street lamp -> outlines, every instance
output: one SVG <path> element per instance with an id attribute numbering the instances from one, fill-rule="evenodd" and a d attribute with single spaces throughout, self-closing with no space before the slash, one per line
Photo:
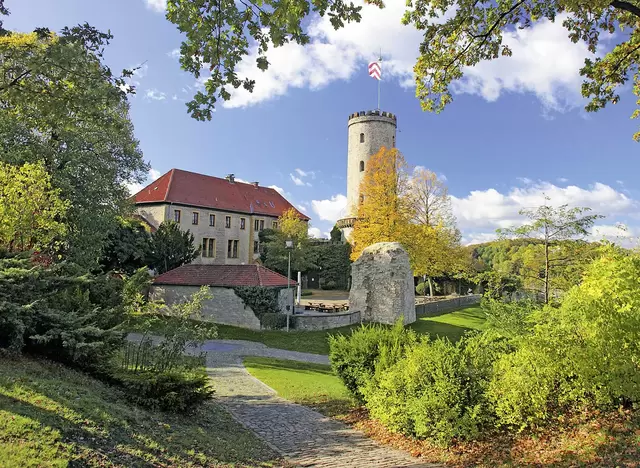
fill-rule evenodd
<path id="1" fill-rule="evenodd" d="M 291 292 L 290 287 L 291 260 L 291 251 L 293 248 L 293 241 L 289 239 L 285 241 L 285 246 L 288 251 L 288 263 L 287 286 L 287 296 L 288 298 Z M 289 333 L 290 323 L 290 313 L 291 315 L 290 305 L 287 305 L 287 322 L 286 329 Z"/>

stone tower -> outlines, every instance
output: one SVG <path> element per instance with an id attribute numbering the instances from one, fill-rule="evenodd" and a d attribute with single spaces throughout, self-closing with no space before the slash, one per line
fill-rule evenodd
<path id="1" fill-rule="evenodd" d="M 338 220 L 337 225 L 342 231 L 343 239 L 348 240 L 353 227 L 360 197 L 359 190 L 370 156 L 378 152 L 383 145 L 387 149 L 396 147 L 396 139 L 397 117 L 392 113 L 376 110 L 358 112 L 350 115 L 348 121 L 348 145 L 347 168 L 347 206 L 345 210 L 343 219 Z"/>

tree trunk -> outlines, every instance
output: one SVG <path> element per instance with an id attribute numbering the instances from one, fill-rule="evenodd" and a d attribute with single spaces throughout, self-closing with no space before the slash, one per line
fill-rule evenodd
<path id="1" fill-rule="evenodd" d="M 426 278 L 428 279 L 429 289 L 430 293 L 430 297 L 432 297 L 434 296 L 433 291 L 433 285 L 431 277 Z"/>
<path id="2" fill-rule="evenodd" d="M 547 229 L 545 226 L 545 263 L 544 286 L 544 301 L 547 305 L 549 301 L 549 243 L 547 235 Z"/>

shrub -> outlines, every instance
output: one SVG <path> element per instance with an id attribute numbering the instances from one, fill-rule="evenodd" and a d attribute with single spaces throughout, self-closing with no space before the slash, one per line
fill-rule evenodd
<path id="1" fill-rule="evenodd" d="M 189 409 L 207 400 L 213 393 L 208 376 L 203 370 L 174 370 L 160 372 L 149 370 L 138 372 L 126 370 L 114 370 L 111 374 L 112 380 L 124 389 L 129 399 L 142 406 L 167 411 L 181 412 Z"/>
<path id="2" fill-rule="evenodd" d="M 246 286 L 244 287 L 238 287 L 234 288 L 235 294 L 240 297 L 244 304 L 250 307 L 258 319 L 261 320 L 262 315 L 271 313 L 274 314 L 279 312 L 279 289 L 257 286 Z"/>
<path id="3" fill-rule="evenodd" d="M 281 329 L 286 327 L 287 321 L 287 315 L 280 313 L 264 313 L 260 319 L 261 325 L 263 329 L 276 330 Z"/>
<path id="4" fill-rule="evenodd" d="M 573 288 L 567 293 L 559 307 L 548 306 L 532 315 L 534 325 L 532 333 L 519 343 L 517 351 L 500 359 L 496 364 L 496 371 L 489 393 L 502 424 L 523 427 L 540 423 L 566 408 L 595 407 L 629 405 L 640 401 L 640 255 L 628 255 L 609 246 L 602 257 L 589 266 L 581 284 Z"/>
<path id="5" fill-rule="evenodd" d="M 120 291 L 122 284 L 120 280 L 103 275 L 92 275 L 70 263 L 57 264 L 47 267 L 35 263 L 26 255 L 18 255 L 8 258 L 0 258 L 0 345 L 19 351 L 23 349 L 90 370 L 106 360 L 116 351 L 123 341 L 123 333 L 114 328 L 125 320 Z"/>
<path id="6" fill-rule="evenodd" d="M 422 282 L 420 282 L 416 287 L 416 294 L 422 296 L 426 295 L 426 291 L 428 291 L 428 283 Z"/>
<path id="7" fill-rule="evenodd" d="M 301 292 L 301 296 L 311 296 L 313 294 L 312 291 L 308 290 L 302 290 Z"/>
<path id="8" fill-rule="evenodd" d="M 367 385 L 364 390 L 366 405 L 372 417 L 380 421 L 391 430 L 419 438 L 429 438 L 441 443 L 448 443 L 455 438 L 472 439 L 492 420 L 491 413 L 484 395 L 484 383 L 488 379 L 481 373 L 491 367 L 476 368 L 473 364 L 474 360 L 467 350 L 464 338 L 456 344 L 444 339 L 431 340 L 427 337 L 406 351 L 406 355 L 377 377 L 375 383 Z"/>
<path id="9" fill-rule="evenodd" d="M 377 324 L 365 325 L 353 332 L 350 336 L 338 335 L 329 337 L 330 351 L 330 359 L 333 370 L 343 382 L 352 395 L 360 402 L 364 402 L 363 389 L 378 371 L 380 373 L 385 369 L 392 365 L 404 355 L 406 349 L 417 341 L 414 330 L 404 328 L 401 321 L 398 321 L 395 326 L 389 327 Z"/>

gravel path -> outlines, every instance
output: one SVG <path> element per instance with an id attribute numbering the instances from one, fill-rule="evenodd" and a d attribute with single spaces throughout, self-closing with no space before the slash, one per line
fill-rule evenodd
<path id="1" fill-rule="evenodd" d="M 275 450 L 281 454 L 290 462 L 298 466 L 323 468 L 327 467 L 389 468 L 414 467 L 435 468 L 439 465 L 424 463 L 403 452 L 379 444 L 340 422 L 324 416 L 304 406 L 292 403 L 277 396 L 275 391 L 249 374 L 242 362 L 243 356 L 257 356 L 324 364 L 329 364 L 327 356 L 268 348 L 262 343 L 234 340 L 209 340 L 197 351 L 207 351 L 207 372 L 214 383 L 215 397 L 239 422 L 253 431 Z M 139 340 L 141 335 L 130 334 L 128 338 L 133 341 Z M 154 341 L 160 340 L 154 336 Z"/>

